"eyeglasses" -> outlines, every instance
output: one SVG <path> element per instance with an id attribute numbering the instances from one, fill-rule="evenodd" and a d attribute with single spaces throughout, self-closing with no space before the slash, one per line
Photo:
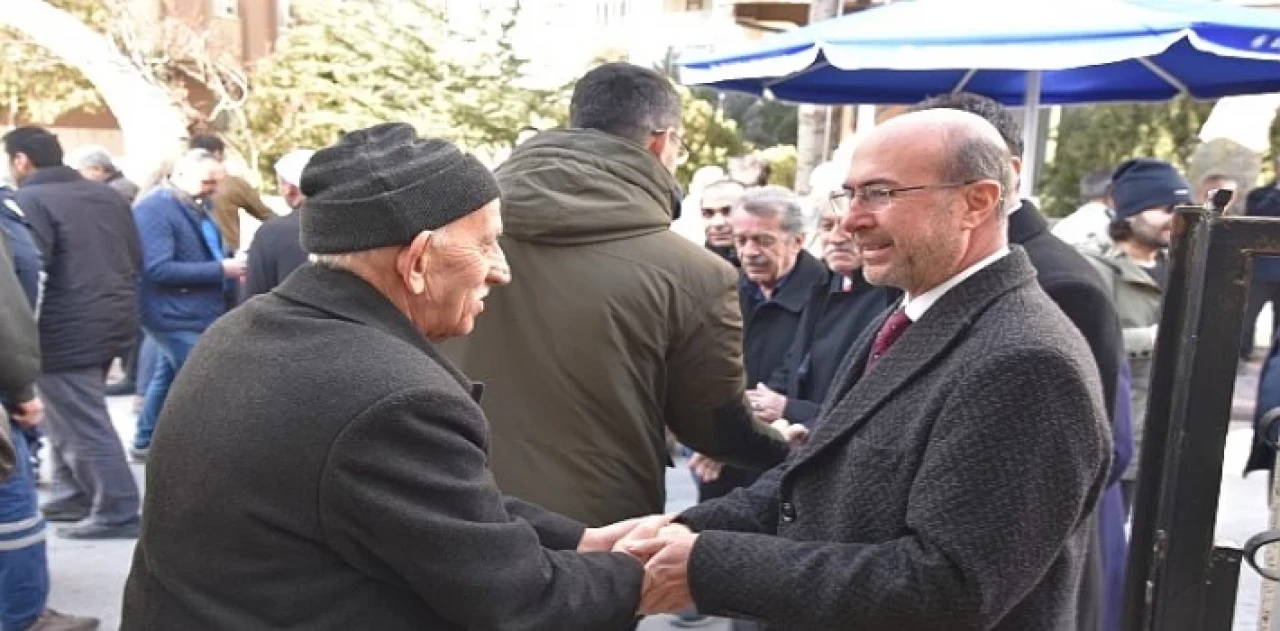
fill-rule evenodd
<path id="1" fill-rule="evenodd" d="M 846 188 L 831 194 L 829 202 L 833 211 L 840 215 L 847 214 L 855 201 L 859 201 L 872 211 L 883 210 L 891 200 L 909 193 L 932 190 L 955 189 L 973 184 L 980 180 L 971 180 L 962 182 L 900 187 L 870 186 L 853 189 Z"/>
<path id="2" fill-rule="evenodd" d="M 666 128 L 668 129 L 656 130 L 650 133 L 656 135 L 669 134 L 678 142 L 677 151 L 677 157 L 676 161 L 677 165 L 682 165 L 687 162 L 691 154 L 691 150 L 685 141 L 682 135 L 673 128 Z"/>

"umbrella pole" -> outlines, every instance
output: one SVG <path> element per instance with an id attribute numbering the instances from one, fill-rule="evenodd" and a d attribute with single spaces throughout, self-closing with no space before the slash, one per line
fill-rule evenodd
<path id="1" fill-rule="evenodd" d="M 1041 71 L 1028 71 L 1026 75 L 1024 105 L 1023 142 L 1022 169 L 1019 190 L 1020 197 L 1029 198 L 1034 194 L 1037 175 L 1037 144 L 1039 139 L 1041 83 Z M 1012 199 L 1006 201 L 1012 206 Z"/>

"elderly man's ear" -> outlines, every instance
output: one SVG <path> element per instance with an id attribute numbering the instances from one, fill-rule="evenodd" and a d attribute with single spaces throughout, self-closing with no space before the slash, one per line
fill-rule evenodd
<path id="1" fill-rule="evenodd" d="M 397 268 L 405 285 L 413 295 L 420 295 L 426 291 L 426 283 L 427 261 L 424 255 L 431 245 L 431 241 L 435 235 L 433 230 L 421 231 L 408 246 L 400 252 L 397 262 Z"/>

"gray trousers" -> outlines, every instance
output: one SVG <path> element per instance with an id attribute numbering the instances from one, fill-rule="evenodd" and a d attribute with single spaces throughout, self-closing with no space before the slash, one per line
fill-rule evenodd
<path id="1" fill-rule="evenodd" d="M 45 409 L 44 428 L 50 443 L 54 470 L 51 502 L 88 507 L 90 519 L 104 524 L 115 525 L 134 523 L 139 519 L 139 490 L 126 459 L 121 440 L 111 422 L 105 400 L 105 370 L 102 366 L 40 375 L 37 384 Z"/>

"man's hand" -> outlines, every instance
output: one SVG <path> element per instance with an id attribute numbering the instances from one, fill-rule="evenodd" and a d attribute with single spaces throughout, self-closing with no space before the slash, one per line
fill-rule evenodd
<path id="1" fill-rule="evenodd" d="M 688 465 L 691 470 L 702 482 L 707 483 L 712 482 L 719 478 L 724 464 L 696 452 L 690 459 Z"/>
<path id="2" fill-rule="evenodd" d="M 757 419 L 767 423 L 771 423 L 782 418 L 787 400 L 785 396 L 775 392 L 762 383 L 758 383 L 755 389 L 751 390 L 746 393 L 751 404 L 753 413 Z"/>
<path id="3" fill-rule="evenodd" d="M 245 262 L 234 258 L 228 258 L 222 260 L 221 264 L 223 269 L 224 277 L 230 279 L 238 279 L 243 278 L 246 274 L 246 266 Z"/>
<path id="4" fill-rule="evenodd" d="M 26 429 L 33 429 L 43 420 L 44 414 L 44 408 L 41 401 L 38 397 L 24 403 L 16 404 L 13 419 L 22 427 Z"/>
<path id="5" fill-rule="evenodd" d="M 698 536 L 681 525 L 672 525 L 663 529 L 658 538 L 635 543 L 627 550 L 639 558 L 648 558 L 645 569 L 645 578 L 639 614 L 646 615 L 665 613 L 677 613 L 693 605 L 688 575 L 688 563 L 691 552 Z"/>
<path id="6" fill-rule="evenodd" d="M 577 552 L 605 552 L 613 550 L 623 541 L 632 535 L 646 539 L 654 537 L 661 528 L 670 522 L 674 515 L 656 515 L 634 518 L 599 528 L 587 528 L 577 548 Z"/>

